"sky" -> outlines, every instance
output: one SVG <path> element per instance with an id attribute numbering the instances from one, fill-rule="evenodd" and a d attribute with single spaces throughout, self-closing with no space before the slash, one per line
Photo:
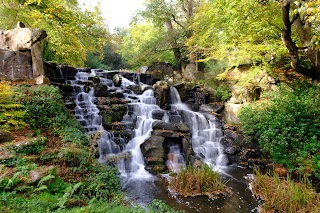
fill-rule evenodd
<path id="1" fill-rule="evenodd" d="M 127 27 L 129 24 L 132 16 L 136 10 L 143 8 L 142 4 L 144 0 L 78 0 L 78 1 L 80 5 L 85 4 L 85 6 L 89 8 L 95 6 L 99 1 L 101 6 L 101 11 L 104 18 L 109 27 L 110 32 L 111 31 L 116 27 Z"/>

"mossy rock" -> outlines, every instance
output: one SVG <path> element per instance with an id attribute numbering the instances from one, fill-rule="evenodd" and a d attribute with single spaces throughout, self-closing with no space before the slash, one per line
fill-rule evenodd
<path id="1" fill-rule="evenodd" d="M 38 154 L 45 149 L 45 145 L 47 140 L 47 138 L 43 137 L 35 137 L 33 138 L 29 138 L 24 140 L 18 141 L 18 142 L 14 144 L 14 148 L 17 154 L 21 154 L 25 155 L 32 154 Z"/>
<path id="2" fill-rule="evenodd" d="M 74 167 L 80 166 L 81 164 L 86 162 L 88 158 L 89 152 L 83 148 L 78 146 L 77 144 L 68 144 L 70 145 L 61 148 L 59 153 L 58 156 L 62 161 L 66 163 L 67 166 Z"/>

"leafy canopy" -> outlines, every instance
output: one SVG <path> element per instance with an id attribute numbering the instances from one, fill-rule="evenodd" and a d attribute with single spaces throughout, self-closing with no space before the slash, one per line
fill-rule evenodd
<path id="1" fill-rule="evenodd" d="M 44 45 L 44 56 L 45 60 L 55 62 L 61 64 L 66 64 L 74 66 L 83 66 L 86 59 L 86 52 L 100 52 L 105 41 L 107 32 L 101 13 L 97 6 L 93 11 L 81 10 L 76 0 L 4 0 L 1 1 L 0 14 L 1 18 L 0 29 L 12 29 L 18 21 L 21 21 L 31 28 L 39 28 L 44 30 L 48 33 L 47 41 Z"/>

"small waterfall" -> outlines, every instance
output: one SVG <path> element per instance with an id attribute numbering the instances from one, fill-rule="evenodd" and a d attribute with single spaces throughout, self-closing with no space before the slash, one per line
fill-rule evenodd
<path id="1" fill-rule="evenodd" d="M 106 155 L 118 153 L 120 150 L 119 146 L 113 141 L 113 135 L 105 130 L 102 125 L 102 118 L 99 112 L 100 112 L 95 103 L 96 99 L 94 92 L 94 88 L 86 85 L 89 77 L 95 76 L 94 70 L 92 70 L 92 73 L 88 73 L 79 71 L 78 72 L 75 77 L 75 80 L 71 80 L 69 81 L 73 86 L 75 90 L 75 101 L 76 105 L 75 109 L 75 117 L 85 129 L 89 135 L 99 132 L 101 137 L 97 141 L 99 147 L 99 151 L 100 157 L 99 161 L 103 162 Z"/>
<path id="2" fill-rule="evenodd" d="M 161 109 L 156 103 L 156 100 L 154 96 L 154 92 L 151 90 L 146 90 L 142 95 L 130 94 L 126 94 L 127 100 L 131 101 L 128 106 L 128 114 L 124 117 L 129 118 L 136 120 L 136 124 L 134 130 L 134 135 L 132 139 L 128 143 L 125 148 L 124 152 L 131 152 L 131 161 L 129 164 L 129 168 L 126 170 L 121 169 L 122 175 L 127 177 L 134 178 L 148 178 L 152 176 L 144 168 L 144 160 L 140 149 L 140 145 L 150 136 L 152 129 L 152 123 L 155 121 L 152 117 L 152 111 Z M 129 85 L 127 80 L 123 81 L 124 86 L 131 85 L 132 81 Z"/>
<path id="3" fill-rule="evenodd" d="M 180 147 L 177 145 L 172 145 L 168 148 L 170 149 L 168 154 L 167 157 L 166 166 L 168 167 L 169 171 L 175 172 L 179 172 L 181 168 L 185 167 L 186 164 L 183 156 L 180 151 Z"/>
<path id="4" fill-rule="evenodd" d="M 177 111 L 181 115 L 182 119 L 189 127 L 191 131 L 192 135 L 192 146 L 196 156 L 203 160 L 203 162 L 217 170 L 223 166 L 226 166 L 228 162 L 227 158 L 224 154 L 223 147 L 220 143 L 223 134 L 221 129 L 217 128 L 215 116 L 208 114 L 205 115 L 201 113 L 192 111 L 189 107 L 181 102 L 180 96 L 178 92 L 175 87 L 170 87 L 171 108 L 173 111 Z"/>

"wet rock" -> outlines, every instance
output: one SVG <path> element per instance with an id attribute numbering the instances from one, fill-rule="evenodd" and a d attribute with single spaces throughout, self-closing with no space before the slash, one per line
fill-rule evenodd
<path id="1" fill-rule="evenodd" d="M 163 146 L 162 143 L 163 143 L 165 139 L 164 137 L 151 135 L 149 138 L 140 145 L 141 150 L 144 155 L 150 150 L 153 149 L 159 149 L 163 150 Z"/>
<path id="2" fill-rule="evenodd" d="M 2 143 L 9 142 L 14 140 L 14 138 L 10 133 L 0 130 L 0 144 Z"/>
<path id="3" fill-rule="evenodd" d="M 95 87 L 95 96 L 98 97 L 108 97 L 110 96 L 109 87 L 107 85 L 103 84 L 96 84 Z"/>
<path id="4" fill-rule="evenodd" d="M 188 126 L 186 124 L 182 123 L 175 123 L 174 125 L 177 129 L 179 132 L 190 132 L 190 130 Z"/>
<path id="5" fill-rule="evenodd" d="M 168 123 L 160 121 L 155 121 L 154 123 L 153 121 L 152 128 L 155 130 L 166 130 L 177 131 L 178 129 L 174 124 L 170 123 Z"/>
<path id="6" fill-rule="evenodd" d="M 152 112 L 152 118 L 158 120 L 162 120 L 163 116 L 164 116 L 165 112 L 164 110 L 155 110 L 153 111 Z"/>
<path id="7" fill-rule="evenodd" d="M 225 102 L 225 107 L 223 112 L 225 119 L 228 123 L 237 123 L 237 125 L 240 121 L 238 117 L 239 112 L 243 106 L 243 104 L 236 104 L 228 102 L 226 104 Z"/>
<path id="8" fill-rule="evenodd" d="M 159 136 L 167 138 L 178 138 L 184 136 L 180 134 L 178 134 L 178 132 L 170 130 L 161 130 L 157 129 L 159 130 L 153 130 L 151 134 L 155 136 Z"/>
<path id="9" fill-rule="evenodd" d="M 116 87 L 117 86 L 121 86 L 122 80 L 122 76 L 119 74 L 115 74 L 112 79 Z"/>

